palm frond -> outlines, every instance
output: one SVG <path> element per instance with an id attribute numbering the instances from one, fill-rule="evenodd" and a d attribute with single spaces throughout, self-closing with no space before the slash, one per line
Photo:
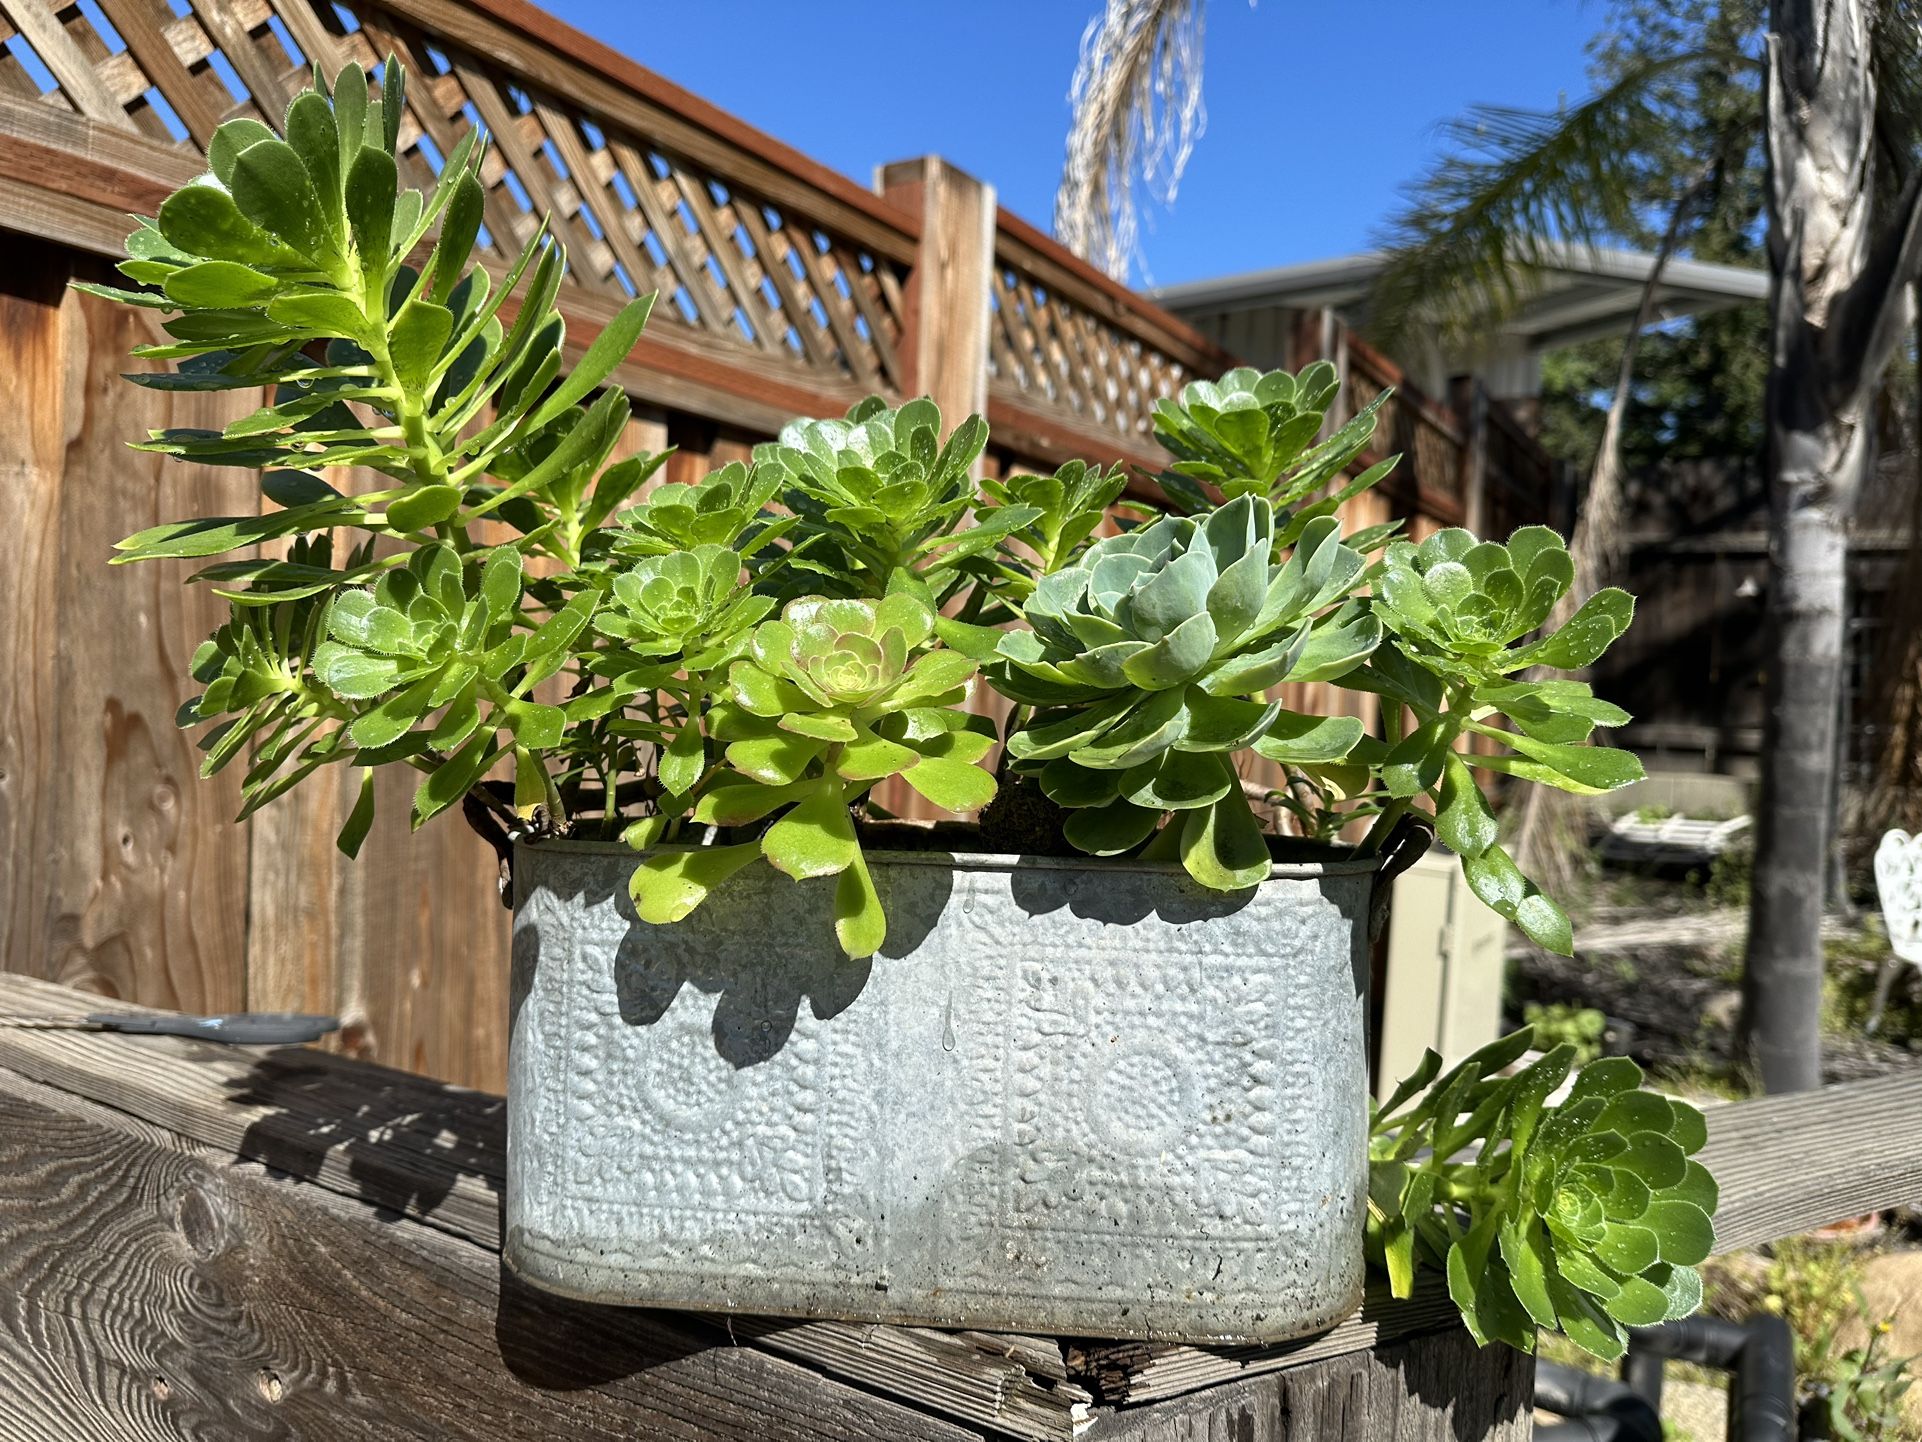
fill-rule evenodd
<path id="1" fill-rule="evenodd" d="M 1674 142 L 1675 78 L 1689 66 L 1751 63 L 1740 55 L 1688 51 L 1627 64 L 1606 86 L 1578 104 L 1552 112 L 1482 105 L 1443 126 L 1447 153 L 1406 192 L 1404 208 L 1388 223 L 1380 242 L 1390 259 L 1370 298 L 1370 330 L 1392 343 L 1416 324 L 1445 332 L 1470 333 L 1511 312 L 1529 294 L 1546 245 L 1636 241 L 1642 231 L 1647 159 Z"/>
<path id="2" fill-rule="evenodd" d="M 1086 28 L 1070 92 L 1073 115 L 1054 217 L 1056 238 L 1111 276 L 1124 280 L 1139 251 L 1138 183 L 1165 204 L 1173 202 L 1179 181 L 1205 124 L 1201 82 L 1205 0 L 1111 0 Z"/>

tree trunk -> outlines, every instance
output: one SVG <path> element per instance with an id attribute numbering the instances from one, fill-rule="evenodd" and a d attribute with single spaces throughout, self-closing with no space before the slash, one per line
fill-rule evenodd
<path id="1" fill-rule="evenodd" d="M 1906 547 L 1883 605 L 1880 643 L 1870 679 L 1869 718 L 1879 738 L 1873 785 L 1862 815 L 1864 828 L 1872 833 L 1896 827 L 1912 831 L 1922 829 L 1922 365 L 1917 366 L 1896 446 L 1907 458 L 1912 472 Z M 1922 358 L 1922 283 L 1912 283 L 1910 302 L 1911 343 Z"/>
<path id="2" fill-rule="evenodd" d="M 1766 403 L 1771 510 L 1766 707 L 1755 871 L 1743 991 L 1742 1035 L 1746 1054 L 1769 1092 L 1814 1088 L 1821 1081 L 1822 917 L 1839 695 L 1843 684 L 1847 526 L 1868 460 L 1873 397 L 1899 334 L 1899 293 L 1916 269 L 1922 226 L 1922 188 L 1907 186 L 1893 215 L 1875 215 L 1874 138 L 1875 88 L 1870 69 L 1870 0 L 1772 0 L 1767 113 L 1772 362 Z"/>

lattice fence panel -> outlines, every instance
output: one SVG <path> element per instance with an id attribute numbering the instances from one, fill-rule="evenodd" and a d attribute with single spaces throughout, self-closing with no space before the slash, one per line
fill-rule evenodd
<path id="1" fill-rule="evenodd" d="M 899 393 L 905 304 L 898 266 L 656 143 L 524 82 L 524 78 L 366 3 L 296 0 L 0 0 L 0 95 L 53 105 L 129 131 L 203 149 L 216 124 L 238 114 L 275 123 L 316 64 L 329 73 L 350 58 L 374 71 L 393 53 L 409 69 L 408 105 L 401 132 L 401 169 L 407 184 L 427 188 L 466 130 L 478 123 L 494 137 L 485 168 L 484 248 L 499 262 L 511 261 L 544 219 L 568 251 L 571 282 L 616 300 L 658 289 L 657 318 L 836 379 Z"/>
<path id="2" fill-rule="evenodd" d="M 1015 267 L 1000 265 L 994 273 L 990 335 L 990 376 L 1020 392 L 1025 399 L 1131 440 L 1150 438 L 1153 403 L 1160 397 L 1173 394 L 1198 376 L 1189 366 L 1058 294 Z"/>

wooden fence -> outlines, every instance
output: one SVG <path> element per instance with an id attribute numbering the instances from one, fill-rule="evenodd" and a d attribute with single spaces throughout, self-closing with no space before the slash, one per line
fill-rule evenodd
<path id="1" fill-rule="evenodd" d="M 198 781 L 194 741 L 172 727 L 193 646 L 221 619 L 217 601 L 182 588 L 184 564 L 107 569 L 110 544 L 132 530 L 195 511 L 231 514 L 261 504 L 248 475 L 128 453 L 123 443 L 159 426 L 222 426 L 241 412 L 234 398 L 141 390 L 118 379 L 152 319 L 67 290 L 69 280 L 107 278 L 129 222 L 198 172 L 212 126 L 236 114 L 274 121 L 311 70 L 399 55 L 412 71 L 402 129 L 403 175 L 425 185 L 470 125 L 490 130 L 483 262 L 500 266 L 544 214 L 570 248 L 571 268 L 559 302 L 576 355 L 632 293 L 659 290 L 655 321 L 614 378 L 635 400 L 627 451 L 677 448 L 666 477 L 684 480 L 738 458 L 796 414 L 837 415 L 866 393 L 931 394 L 951 417 L 984 410 L 993 429 L 989 474 L 1083 458 L 1158 468 L 1147 416 L 1154 397 L 1234 364 L 1233 356 L 997 206 L 991 188 L 930 157 L 883 167 L 871 192 L 516 0 L 0 0 L 0 366 L 11 405 L 0 419 L 0 523 L 15 548 L 0 587 L 0 852 L 9 862 L 0 901 L 0 966 L 159 1006 L 340 1011 L 349 1052 L 468 1084 L 499 1086 L 504 1062 L 505 925 L 487 852 L 455 822 L 409 837 L 406 777 L 381 781 L 380 819 L 356 866 L 339 860 L 331 843 L 350 797 L 316 781 L 239 826 L 233 780 Z M 1353 527 L 1412 512 L 1414 533 L 1469 518 L 1485 468 L 1472 426 L 1407 388 L 1392 401 L 1386 439 L 1407 458 L 1384 492 L 1350 503 Z M 1401 378 L 1359 341 L 1344 345 L 1345 410 Z M 1546 466 L 1517 481 L 1516 496 L 1546 493 Z M 1300 688 L 1290 704 L 1321 710 L 1328 694 Z"/>

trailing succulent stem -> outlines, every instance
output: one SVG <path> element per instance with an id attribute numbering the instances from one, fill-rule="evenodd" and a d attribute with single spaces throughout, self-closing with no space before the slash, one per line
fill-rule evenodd
<path id="1" fill-rule="evenodd" d="M 752 455 L 692 483 L 655 484 L 662 456 L 615 457 L 629 414 L 617 374 L 645 324 L 652 296 L 623 307 L 567 371 L 557 295 L 567 259 L 541 226 L 502 275 L 477 265 L 486 141 L 470 130 L 427 193 L 401 187 L 396 157 L 405 75 L 391 58 L 375 83 L 355 65 L 292 101 L 280 135 L 250 118 L 223 123 L 207 148 L 208 168 L 128 236 L 124 287 L 84 288 L 156 312 L 166 340 L 139 349 L 146 387 L 269 397 L 223 430 L 160 430 L 141 449 L 258 473 L 264 507 L 161 524 L 122 541 L 118 561 L 189 558 L 233 610 L 191 663 L 201 690 L 179 717 L 204 732 L 207 773 L 241 763 L 244 816 L 331 764 L 356 767 L 361 786 L 338 843 L 353 855 L 372 827 L 377 767 L 416 771 L 414 826 L 457 804 L 499 850 L 514 834 L 616 829 L 639 851 L 631 897 L 644 922 L 674 923 L 761 860 L 803 883 L 832 881 L 837 943 L 856 958 L 886 945 L 886 918 L 853 815 L 885 784 L 955 813 L 980 811 L 1004 782 L 1086 854 L 1180 864 L 1199 885 L 1235 892 L 1268 876 L 1271 843 L 1242 773 L 1252 759 L 1271 769 L 1254 791 L 1301 837 L 1377 851 L 1414 810 L 1430 810 L 1478 895 L 1546 947 L 1569 949 L 1567 919 L 1509 860 L 1477 773 L 1591 793 L 1636 779 L 1634 758 L 1587 742 L 1628 718 L 1578 682 L 1529 678 L 1588 666 L 1630 621 L 1630 598 L 1604 590 L 1557 630 L 1541 631 L 1572 575 L 1561 539 L 1533 526 L 1496 545 L 1450 529 L 1412 545 L 1387 525 L 1343 535 L 1342 503 L 1390 473 L 1395 457 L 1365 463 L 1380 400 L 1325 435 L 1338 377 L 1324 362 L 1294 374 L 1238 369 L 1157 403 L 1154 430 L 1173 459 L 1150 513 L 1124 505 L 1125 474 L 1084 465 L 976 482 L 988 427 L 973 415 L 947 433 L 932 401 L 865 399 L 840 420 L 797 420 Z M 1373 1236 L 1398 1288 L 1418 1260 L 1442 1267 L 1476 1335 L 1526 1344 L 1529 1325 L 1556 1326 L 1605 1353 L 1628 1325 L 1689 1307 L 1714 1189 L 1694 1162 L 1700 1118 L 1636 1090 L 1632 1067 L 1596 1062 L 1556 1109 L 1543 1100 L 1568 1068 L 1564 1049 L 1512 1079 L 1495 1076 L 1501 1048 L 1390 1105 L 1377 1133 Z M 1334 716 L 1291 710 L 1279 688 L 1315 683 L 1350 693 Z M 1005 728 L 965 709 L 979 674 L 1008 702 Z"/>

